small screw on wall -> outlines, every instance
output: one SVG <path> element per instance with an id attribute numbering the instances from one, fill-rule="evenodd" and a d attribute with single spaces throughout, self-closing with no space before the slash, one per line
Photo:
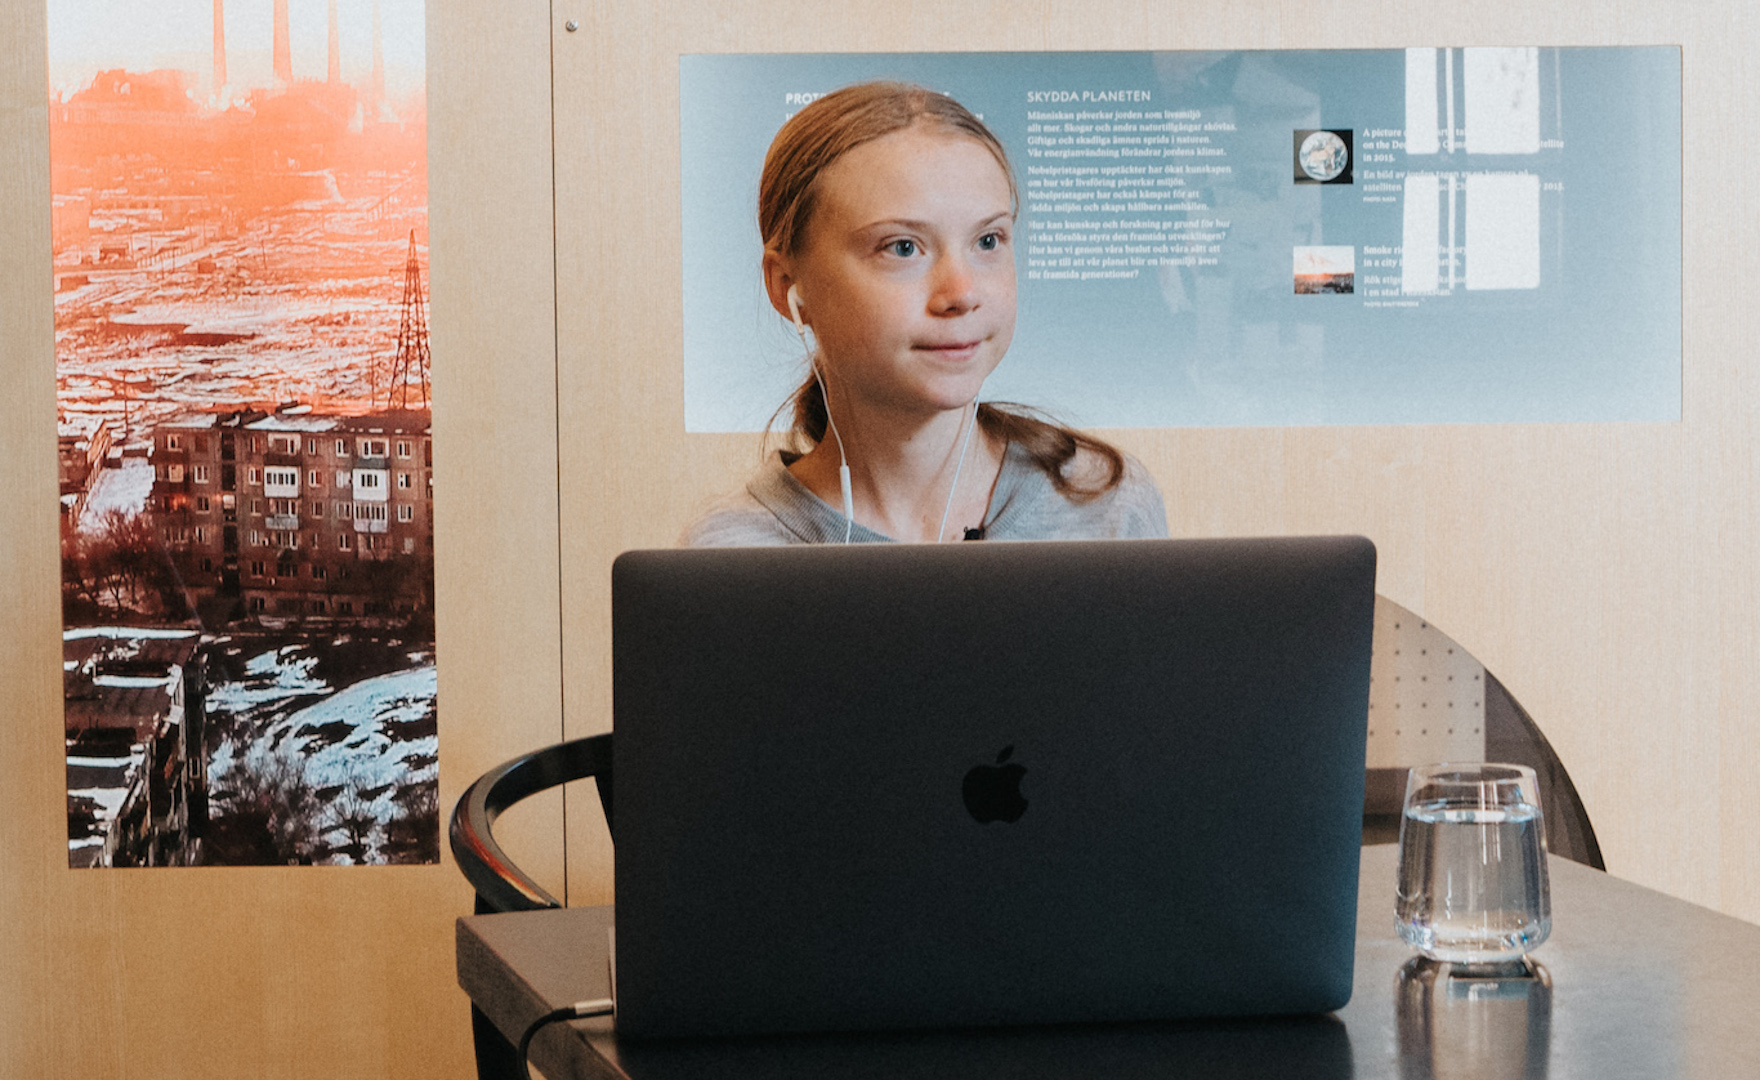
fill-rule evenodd
<path id="1" fill-rule="evenodd" d="M 578 31 L 579 26 L 578 21 L 571 19 L 565 22 L 565 30 L 571 33 Z"/>

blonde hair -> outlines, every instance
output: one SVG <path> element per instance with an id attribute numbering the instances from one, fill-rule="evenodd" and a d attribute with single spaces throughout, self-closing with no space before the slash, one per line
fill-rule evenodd
<path id="1" fill-rule="evenodd" d="M 992 154 L 1007 179 L 1012 210 L 1019 205 L 1013 172 L 1003 145 L 981 120 L 951 97 L 908 83 L 880 81 L 849 86 L 819 98 L 805 106 L 783 126 L 768 149 L 760 181 L 758 212 L 759 231 L 766 249 L 785 255 L 799 254 L 802 239 L 816 207 L 818 176 L 845 154 L 859 146 L 922 122 L 975 139 Z"/>
<path id="2" fill-rule="evenodd" d="M 817 205 L 819 176 L 844 155 L 862 145 L 922 122 L 973 139 L 991 153 L 1008 182 L 1011 210 L 1018 210 L 1018 190 L 1005 148 L 983 121 L 949 96 L 909 83 L 879 80 L 845 87 L 810 102 L 783 125 L 767 152 L 759 186 L 758 227 L 766 250 L 789 256 L 800 254 Z M 1117 486 L 1126 471 L 1122 453 L 1104 441 L 1058 423 L 1033 409 L 1006 403 L 981 403 L 976 422 L 994 439 L 1023 448 L 1063 496 L 1079 502 L 1090 500 Z M 793 433 L 816 444 L 825 437 L 829 417 L 819 382 L 810 371 L 780 412 L 792 410 Z M 1098 455 L 1102 467 L 1097 474 L 1065 475 L 1066 466 L 1084 449 Z"/>

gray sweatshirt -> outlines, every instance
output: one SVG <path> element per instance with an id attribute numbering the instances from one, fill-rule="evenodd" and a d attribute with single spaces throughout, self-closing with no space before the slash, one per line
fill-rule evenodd
<path id="1" fill-rule="evenodd" d="M 993 540 L 1156 538 L 1168 536 L 1165 507 L 1157 486 L 1138 462 L 1126 456 L 1126 473 L 1116 487 L 1087 502 L 1074 502 L 1059 494 L 1048 477 L 1018 445 L 1011 445 L 1006 452 L 985 517 L 983 538 Z M 789 472 L 780 454 L 757 473 L 743 490 L 722 498 L 687 528 L 681 540 L 683 546 L 770 546 L 807 543 L 842 543 L 848 523 L 843 514 L 814 495 Z M 855 522 L 849 536 L 853 542 L 892 542 L 892 538 Z M 1093 466 L 1087 455 L 1071 463 L 1072 471 Z"/>

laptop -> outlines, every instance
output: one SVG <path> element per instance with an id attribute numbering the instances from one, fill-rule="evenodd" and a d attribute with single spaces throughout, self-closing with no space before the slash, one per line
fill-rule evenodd
<path id="1" fill-rule="evenodd" d="M 626 552 L 613 565 L 616 1025 L 620 1038 L 1036 1024 L 1328 1012 L 1351 996 L 1375 566 L 1374 546 L 1358 536 L 1272 539 L 827 546 Z"/>

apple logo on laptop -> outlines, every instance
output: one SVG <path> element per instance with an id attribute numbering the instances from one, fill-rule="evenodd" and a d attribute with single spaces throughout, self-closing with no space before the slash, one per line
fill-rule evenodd
<path id="1" fill-rule="evenodd" d="M 964 778 L 962 792 L 965 805 L 972 817 L 979 823 L 998 821 L 1013 823 L 1021 817 L 1029 803 L 1020 793 L 1020 784 L 1026 770 L 1021 764 L 1007 762 L 1014 749 L 1012 743 L 999 753 L 994 765 L 979 765 L 968 771 Z"/>

